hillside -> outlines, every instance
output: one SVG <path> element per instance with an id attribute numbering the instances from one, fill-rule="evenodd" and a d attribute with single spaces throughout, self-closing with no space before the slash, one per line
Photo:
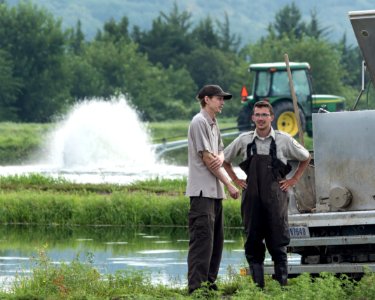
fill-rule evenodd
<path id="1" fill-rule="evenodd" d="M 243 44 L 256 41 L 262 36 L 266 34 L 266 30 L 269 23 L 274 21 L 275 13 L 284 6 L 291 3 L 291 0 L 270 0 L 266 1 L 230 0 L 191 0 L 187 1 L 169 0 L 42 0 L 30 0 L 35 4 L 46 9 L 55 16 L 62 19 L 64 27 L 74 27 L 80 18 L 87 39 L 91 39 L 107 20 L 111 18 L 118 20 L 125 15 L 129 18 L 130 29 L 136 25 L 143 29 L 151 29 L 152 21 L 162 12 L 168 13 L 176 1 L 180 11 L 186 10 L 192 13 L 192 22 L 197 22 L 208 15 L 215 19 L 219 20 L 223 17 L 225 12 L 228 14 L 232 31 L 240 36 Z M 294 1 L 302 14 L 303 20 L 309 21 L 311 11 L 315 9 L 321 26 L 329 30 L 328 38 L 337 42 L 346 32 L 348 43 L 357 44 L 347 15 L 348 11 L 374 9 L 373 1 L 367 0 L 310 0 L 308 1 Z M 23 0 L 7 0 L 7 4 L 14 5 Z"/>

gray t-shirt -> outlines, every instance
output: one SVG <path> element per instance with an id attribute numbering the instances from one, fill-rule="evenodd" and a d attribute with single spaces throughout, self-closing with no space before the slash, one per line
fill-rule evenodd
<path id="1" fill-rule="evenodd" d="M 271 128 L 270 134 L 266 137 L 262 138 L 257 135 L 256 131 L 251 131 L 244 133 L 239 136 L 229 145 L 225 148 L 224 153 L 225 161 L 230 163 L 238 156 L 242 156 L 244 161 L 247 157 L 247 145 L 255 139 L 258 154 L 265 155 L 269 154 L 269 151 L 272 138 L 274 138 L 276 143 L 277 153 L 277 158 L 281 160 L 282 162 L 287 163 L 288 160 L 304 161 L 308 159 L 310 155 L 308 150 L 306 149 L 300 144 L 292 137 L 288 134 L 281 131 L 276 130 L 276 131 Z"/>
<path id="2" fill-rule="evenodd" d="M 223 199 L 225 196 L 223 185 L 219 179 L 207 168 L 202 159 L 202 152 L 205 151 L 218 155 L 224 148 L 219 129 L 216 119 L 212 119 L 203 108 L 199 113 L 195 115 L 190 124 L 188 134 L 188 178 L 186 191 L 186 195 L 191 197 L 198 196 L 202 193 L 202 196 L 217 199 Z"/>

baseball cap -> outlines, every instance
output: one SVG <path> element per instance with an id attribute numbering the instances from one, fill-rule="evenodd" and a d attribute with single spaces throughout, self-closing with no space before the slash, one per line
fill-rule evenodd
<path id="1" fill-rule="evenodd" d="M 223 91 L 221 87 L 217 85 L 206 85 L 198 92 L 197 99 L 199 100 L 203 99 L 206 96 L 212 97 L 213 96 L 221 96 L 225 99 L 223 100 L 229 100 L 232 98 L 232 94 L 228 93 Z"/>

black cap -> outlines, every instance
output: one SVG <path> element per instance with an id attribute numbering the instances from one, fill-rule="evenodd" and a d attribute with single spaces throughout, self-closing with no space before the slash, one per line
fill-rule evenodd
<path id="1" fill-rule="evenodd" d="M 229 100 L 232 98 L 232 94 L 228 93 L 223 91 L 221 87 L 217 85 L 205 85 L 199 92 L 197 96 L 198 101 L 199 100 L 203 99 L 206 96 L 212 97 L 213 96 L 221 96 L 225 99 L 223 100 Z"/>

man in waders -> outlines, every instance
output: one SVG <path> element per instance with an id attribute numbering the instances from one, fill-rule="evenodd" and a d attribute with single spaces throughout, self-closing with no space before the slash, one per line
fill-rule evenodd
<path id="1" fill-rule="evenodd" d="M 191 121 L 188 133 L 188 179 L 186 193 L 190 198 L 189 223 L 189 232 L 190 236 L 188 258 L 188 288 L 190 294 L 206 283 L 209 289 L 217 290 L 215 283 L 218 273 L 222 254 L 224 238 L 223 227 L 223 217 L 222 200 L 225 196 L 223 184 L 227 187 L 229 194 L 235 199 L 239 197 L 239 190 L 232 184 L 221 167 L 224 159 L 223 150 L 223 144 L 216 118 L 217 114 L 221 112 L 225 101 L 231 99 L 232 95 L 225 92 L 217 85 L 206 85 L 198 92 L 197 99 L 201 105 L 201 110 Z"/>
<path id="2" fill-rule="evenodd" d="M 275 130 L 270 126 L 274 116 L 272 106 L 266 101 L 255 102 L 252 118 L 256 126 L 256 130 L 241 134 L 224 151 L 225 160 L 223 166 L 235 184 L 243 189 L 241 209 L 241 214 L 246 236 L 245 249 L 245 255 L 250 267 L 250 272 L 254 282 L 260 287 L 264 288 L 264 271 L 265 245 L 274 263 L 274 278 L 283 286 L 287 284 L 288 273 L 286 248 L 290 241 L 288 222 L 288 207 L 287 190 L 298 182 L 311 159 L 309 152 L 292 137 L 286 133 Z M 231 162 L 239 155 L 243 156 L 244 160 L 240 165 L 241 169 L 246 173 L 247 177 L 246 181 L 238 178 L 233 169 Z M 293 176 L 289 180 L 284 177 L 292 170 L 287 160 L 296 160 L 300 162 Z"/>

